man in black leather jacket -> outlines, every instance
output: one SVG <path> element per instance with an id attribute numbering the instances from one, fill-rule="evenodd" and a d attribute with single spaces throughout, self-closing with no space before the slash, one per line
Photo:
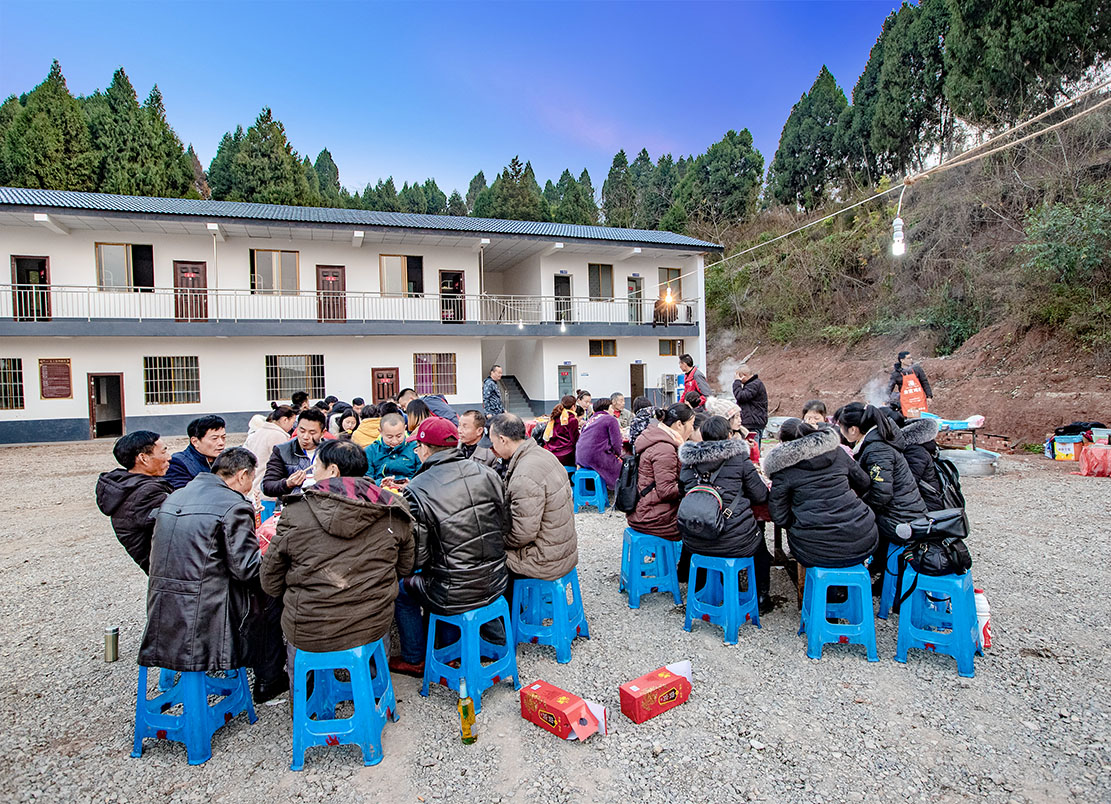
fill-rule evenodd
<path id="1" fill-rule="evenodd" d="M 415 434 L 422 466 L 403 490 L 414 521 L 417 575 L 404 579 L 396 610 L 402 654 L 390 659 L 390 670 L 413 675 L 422 675 L 426 640 L 424 617 L 421 609 L 439 614 L 459 614 L 491 604 L 506 591 L 508 579 L 505 562 L 506 508 L 502 481 L 493 470 L 464 456 L 458 449 L 457 428 L 447 420 L 432 417 L 422 422 Z M 498 628 L 483 630 L 483 637 L 495 644 L 506 638 Z"/>

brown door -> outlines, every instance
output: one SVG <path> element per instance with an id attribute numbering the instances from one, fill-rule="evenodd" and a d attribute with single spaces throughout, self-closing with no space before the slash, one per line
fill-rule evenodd
<path id="1" fill-rule="evenodd" d="M 644 364 L 638 363 L 630 364 L 630 380 L 631 397 L 634 401 L 636 397 L 644 395 Z"/>
<path id="2" fill-rule="evenodd" d="M 123 393 L 123 373 L 112 374 L 88 374 L 88 385 L 90 438 L 117 438 L 125 433 L 125 419 Z"/>
<path id="3" fill-rule="evenodd" d="M 385 401 L 393 399 L 398 393 L 398 368 L 372 368 L 372 402 L 377 405 Z"/>
<path id="4" fill-rule="evenodd" d="M 208 321 L 207 272 L 205 262 L 174 261 L 175 317 L 177 321 Z"/>
<path id="5" fill-rule="evenodd" d="M 13 308 L 15 320 L 23 321 L 41 321 L 50 320 L 49 257 L 11 256 L 12 276 Z"/>
<path id="6" fill-rule="evenodd" d="M 460 271 L 440 271 L 441 321 L 456 323 L 465 321 L 464 298 L 464 273 Z"/>
<path id="7" fill-rule="evenodd" d="M 346 322 L 345 266 L 329 265 L 317 265 L 318 315 L 318 322 Z"/>

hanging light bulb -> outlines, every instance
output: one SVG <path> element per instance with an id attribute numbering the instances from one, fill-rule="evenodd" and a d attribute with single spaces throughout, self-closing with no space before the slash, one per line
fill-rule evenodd
<path id="1" fill-rule="evenodd" d="M 906 248 L 904 230 L 904 224 L 901 217 L 895 217 L 893 224 L 893 235 L 892 252 L 893 256 L 901 256 L 905 254 Z"/>
<path id="2" fill-rule="evenodd" d="M 523 319 L 521 320 L 519 320 L 518 327 L 519 330 L 523 330 Z"/>
<path id="3" fill-rule="evenodd" d="M 672 291 L 670 287 L 667 287 L 666 292 L 665 298 L 665 302 L 670 305 L 673 301 Z"/>
<path id="4" fill-rule="evenodd" d="M 560 330 L 561 334 L 566 332 L 566 327 L 565 322 L 561 321 Z"/>

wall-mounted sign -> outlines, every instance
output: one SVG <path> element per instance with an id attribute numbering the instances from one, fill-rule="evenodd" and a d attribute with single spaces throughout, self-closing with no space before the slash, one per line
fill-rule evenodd
<path id="1" fill-rule="evenodd" d="M 639 278 L 641 274 L 637 273 L 632 273 L 631 276 L 635 278 Z"/>
<path id="2" fill-rule="evenodd" d="M 564 360 L 563 365 L 568 366 L 572 365 L 571 361 L 565 361 Z"/>
<path id="3" fill-rule="evenodd" d="M 590 373 L 586 372 L 581 372 L 580 375 L 580 377 L 588 377 Z"/>
<path id="4" fill-rule="evenodd" d="M 561 275 L 567 275 L 569 271 L 565 270 L 560 270 L 559 273 Z"/>
<path id="5" fill-rule="evenodd" d="M 642 360 L 638 359 L 634 361 L 637 364 L 641 364 L 642 362 Z"/>
<path id="6" fill-rule="evenodd" d="M 39 358 L 40 384 L 40 399 L 72 399 L 71 360 L 66 358 L 43 359 Z"/>

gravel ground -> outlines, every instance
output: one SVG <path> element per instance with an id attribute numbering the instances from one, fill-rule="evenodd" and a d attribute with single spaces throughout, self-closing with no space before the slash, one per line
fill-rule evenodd
<path id="1" fill-rule="evenodd" d="M 623 516 L 581 512 L 579 575 L 593 639 L 576 641 L 572 663 L 558 666 L 550 648 L 520 646 L 519 671 L 525 683 L 539 678 L 610 706 L 610 734 L 581 743 L 561 741 L 520 717 L 518 695 L 505 683 L 484 695 L 477 745 L 461 745 L 453 697 L 441 687 L 423 700 L 416 679 L 393 677 L 402 720 L 385 728 L 383 763 L 364 769 L 355 748 L 311 749 L 303 773 L 289 772 L 291 740 L 288 701 L 259 707 L 255 726 L 240 717 L 216 734 L 209 763 L 189 768 L 182 745 L 148 740 L 142 759 L 130 759 L 138 646 L 144 623 L 145 578 L 113 538 L 109 522 L 95 508 L 92 492 L 97 473 L 113 465 L 107 442 L 73 446 L 0 448 L 0 473 L 23 492 L 0 498 L 0 652 L 4 670 L 0 684 L 0 786 L 7 801 L 256 801 L 301 800 L 414 802 L 436 800 L 559 802 L 581 801 L 716 802 L 752 800 L 814 802 L 881 800 L 1111 801 L 1108 703 L 1111 597 L 1099 591 L 1108 561 L 1109 481 L 1078 477 L 1039 458 L 1006 458 L 999 476 L 966 480 L 977 585 L 986 589 L 993 609 L 994 647 L 976 661 L 976 679 L 960 679 L 950 658 L 912 651 L 907 666 L 894 662 L 896 622 L 876 621 L 881 662 L 867 663 L 860 647 L 828 646 L 821 661 L 806 659 L 790 582 L 783 570 L 773 570 L 773 593 L 786 600 L 733 648 L 722 645 L 720 630 L 702 624 L 684 633 L 682 611 L 661 595 L 651 595 L 633 612 L 616 589 Z M 687 704 L 637 726 L 619 713 L 618 685 L 664 664 L 687 658 L 694 662 L 695 686 Z M 120 626 L 120 661 L 107 665 L 102 658 L 103 627 Z"/>

